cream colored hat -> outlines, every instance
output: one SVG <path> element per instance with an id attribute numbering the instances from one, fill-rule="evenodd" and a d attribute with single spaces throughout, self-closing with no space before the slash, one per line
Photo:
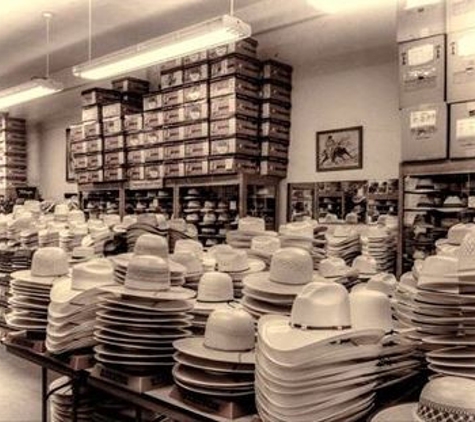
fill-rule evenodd
<path id="1" fill-rule="evenodd" d="M 134 255 L 150 255 L 160 257 L 166 259 L 168 258 L 169 249 L 167 239 L 162 236 L 146 233 L 139 236 L 135 244 L 134 249 Z"/>
<path id="2" fill-rule="evenodd" d="M 238 231 L 252 233 L 257 233 L 257 234 L 265 232 L 265 220 L 261 218 L 253 217 L 244 217 L 239 219 L 238 224 Z"/>
<path id="3" fill-rule="evenodd" d="M 200 276 L 203 272 L 203 264 L 200 258 L 192 252 L 183 250 L 185 251 L 176 252 L 170 256 L 170 260 L 180 264 L 186 268 L 186 274 L 184 274 L 188 277 L 195 276 Z"/>
<path id="4" fill-rule="evenodd" d="M 251 243 L 251 251 L 255 252 L 264 256 L 270 256 L 276 252 L 281 247 L 281 243 L 279 237 L 267 236 L 263 235 L 261 236 L 256 236 L 252 238 Z"/>
<path id="5" fill-rule="evenodd" d="M 230 249 L 228 250 L 224 250 L 218 251 L 215 255 L 218 271 L 232 274 L 236 273 L 245 274 L 255 273 L 265 269 L 265 263 L 256 259 L 249 259 L 246 251 L 237 249 Z"/>
<path id="6" fill-rule="evenodd" d="M 199 259 L 202 259 L 203 255 L 203 247 L 202 243 L 196 240 L 190 239 L 178 239 L 175 243 L 174 252 L 177 252 L 190 251 L 196 255 Z"/>
<path id="7" fill-rule="evenodd" d="M 352 264 L 352 268 L 358 270 L 361 276 L 369 276 L 374 275 L 378 273 L 378 267 L 377 262 L 375 258 L 369 255 L 360 255 L 355 258 Z"/>
<path id="8" fill-rule="evenodd" d="M 379 291 L 371 290 L 367 285 L 366 288 L 353 289 L 349 296 L 350 300 L 351 321 L 353 326 L 356 326 L 362 329 L 380 329 L 389 332 L 393 330 L 392 312 L 390 299 L 386 294 Z"/>

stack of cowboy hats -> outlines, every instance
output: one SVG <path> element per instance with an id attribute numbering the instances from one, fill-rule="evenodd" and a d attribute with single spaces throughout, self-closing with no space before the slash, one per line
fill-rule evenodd
<path id="1" fill-rule="evenodd" d="M 264 235 L 254 237 L 251 242 L 251 248 L 248 252 L 248 256 L 259 259 L 265 262 L 267 267 L 270 265 L 271 259 L 273 255 L 277 250 L 281 248 L 281 242 L 279 238 L 274 236 L 268 236 Z"/>
<path id="2" fill-rule="evenodd" d="M 45 228 L 47 229 L 43 229 L 38 232 L 38 243 L 40 248 L 45 247 L 55 247 L 59 246 L 59 234 L 58 230 L 51 228 Z"/>
<path id="3" fill-rule="evenodd" d="M 378 268 L 378 264 L 375 258 L 370 255 L 365 254 L 357 256 L 353 261 L 352 268 L 359 273 L 359 278 L 364 280 L 368 280 L 379 272 Z"/>
<path id="4" fill-rule="evenodd" d="M 182 251 L 175 251 L 175 253 L 170 256 L 170 260 L 183 266 L 185 270 L 184 275 L 184 282 L 185 286 L 196 291 L 198 287 L 198 282 L 200 278 L 204 271 L 202 260 L 194 253 L 188 250 L 184 250 Z"/>
<path id="5" fill-rule="evenodd" d="M 90 421 L 94 411 L 94 401 L 91 394 L 82 386 L 79 392 L 80 397 L 75 404 L 76 397 L 73 391 L 72 382 L 68 377 L 64 376 L 56 379 L 49 386 L 49 399 L 51 420 L 55 422 Z"/>
<path id="6" fill-rule="evenodd" d="M 19 236 L 21 247 L 30 249 L 37 248 L 38 246 L 39 241 L 38 236 L 38 230 L 33 228 L 31 229 L 23 230 L 21 231 Z"/>
<path id="7" fill-rule="evenodd" d="M 197 299 L 194 302 L 193 310 L 190 312 L 193 316 L 193 330 L 195 334 L 203 334 L 209 316 L 214 310 L 221 309 L 227 309 L 240 307 L 239 303 L 234 300 L 233 280 L 228 274 L 219 272 L 210 272 L 203 274 L 198 285 Z"/>
<path id="8" fill-rule="evenodd" d="M 265 225 L 265 221 L 263 218 L 251 217 L 244 217 L 239 219 L 237 230 L 231 230 L 226 233 L 226 242 L 234 248 L 249 249 L 251 248 L 252 238 L 256 236 L 266 235 L 271 236 L 277 236 L 276 232 L 266 231 Z"/>
<path id="9" fill-rule="evenodd" d="M 73 266 L 72 276 L 55 282 L 51 290 L 50 296 L 51 300 L 48 309 L 48 319 L 46 347 L 49 352 L 59 354 L 93 346 L 96 342 L 93 336 L 99 301 L 107 294 L 100 290 L 101 286 L 114 284 L 112 264 L 105 258 L 93 260 Z"/>
<path id="10" fill-rule="evenodd" d="M 69 211 L 69 205 L 65 203 L 63 203 L 55 205 L 54 210 L 54 220 L 58 222 L 66 222 L 68 221 Z"/>
<path id="11" fill-rule="evenodd" d="M 35 250 L 25 249 L 15 249 L 13 254 L 10 258 L 10 272 L 25 270 L 29 269 L 31 267 L 32 257 Z"/>
<path id="12" fill-rule="evenodd" d="M 343 258 L 348 265 L 350 265 L 355 257 L 360 254 L 361 248 L 359 235 L 354 228 L 347 226 L 337 226 L 334 230 L 332 234 L 326 234 L 327 246 L 327 253 L 329 257 L 338 257 Z"/>
<path id="13" fill-rule="evenodd" d="M 324 279 L 337 282 L 343 285 L 348 289 L 349 289 L 357 283 L 358 283 L 358 271 L 348 266 L 345 261 L 341 258 L 335 257 L 329 257 L 322 260 L 319 265 L 319 273 Z"/>
<path id="14" fill-rule="evenodd" d="M 252 315 L 257 318 L 267 314 L 286 315 L 290 314 L 293 301 L 307 283 L 311 282 L 319 278 L 318 274 L 314 272 L 312 258 L 308 252 L 300 248 L 282 248 L 275 252 L 272 258 L 269 271 L 265 272 L 259 272 L 248 275 L 243 279 L 243 297 L 241 302 L 243 307 Z"/>
<path id="15" fill-rule="evenodd" d="M 233 281 L 234 295 L 237 299 L 242 297 L 243 282 L 244 278 L 252 274 L 260 273 L 265 270 L 266 264 L 261 260 L 253 258 L 249 258 L 247 253 L 245 250 L 235 249 L 227 245 L 218 245 L 218 249 L 214 254 L 216 261 L 216 269 L 220 272 L 230 275 Z"/>
<path id="16" fill-rule="evenodd" d="M 33 256 L 32 264 L 30 270 L 24 270 L 13 272 L 11 275 L 12 279 L 10 284 L 11 297 L 9 300 L 9 307 L 11 311 L 5 317 L 8 325 L 13 329 L 31 331 L 43 333 L 46 331 L 47 321 L 47 312 L 50 299 L 50 292 L 53 284 L 64 278 L 68 278 L 68 256 L 62 249 L 53 247 L 39 248 Z"/>
<path id="17" fill-rule="evenodd" d="M 138 218 L 136 223 L 130 224 L 127 228 L 126 234 L 127 238 L 128 250 L 133 251 L 135 243 L 139 237 L 143 234 L 149 233 L 150 234 L 166 236 L 168 233 L 168 224 L 163 224 L 163 222 L 160 226 L 157 217 L 155 214 L 141 214 Z"/>
<path id="18" fill-rule="evenodd" d="M 245 311 L 241 309 L 220 309 L 212 312 L 207 321 L 204 337 L 196 337 L 178 340 L 174 342 L 174 346 L 177 351 L 174 356 L 176 363 L 173 369 L 173 375 L 176 385 L 181 389 L 202 395 L 234 400 L 245 398 L 252 398 L 254 394 L 255 346 L 255 330 L 253 318 Z"/>
<path id="19" fill-rule="evenodd" d="M 389 233 L 384 227 L 372 226 L 365 230 L 361 235 L 362 253 L 371 256 L 376 259 L 378 271 L 387 271 L 394 270 L 396 259 L 396 241 L 395 236 Z"/>
<path id="20" fill-rule="evenodd" d="M 164 258 L 148 255 L 137 255 L 128 265 L 124 285 L 104 286 L 102 290 L 114 294 L 114 298 L 106 298 L 101 306 L 101 313 L 97 316 L 95 336 L 99 344 L 95 349 L 95 361 L 127 373 L 140 374 L 144 376 L 156 374 L 157 370 L 165 371 L 173 366 L 173 341 L 190 335 L 191 317 L 186 313 L 192 310 L 195 293 L 189 289 L 171 286 L 169 264 Z"/>

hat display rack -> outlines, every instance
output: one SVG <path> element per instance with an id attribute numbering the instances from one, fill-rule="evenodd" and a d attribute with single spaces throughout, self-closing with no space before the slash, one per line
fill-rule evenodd
<path id="1" fill-rule="evenodd" d="M 125 199 L 125 212 L 128 214 L 132 214 L 153 213 L 162 214 L 167 218 L 171 218 L 173 214 L 173 189 L 169 188 L 162 189 L 136 189 L 132 190 L 130 189 L 126 190 Z"/>

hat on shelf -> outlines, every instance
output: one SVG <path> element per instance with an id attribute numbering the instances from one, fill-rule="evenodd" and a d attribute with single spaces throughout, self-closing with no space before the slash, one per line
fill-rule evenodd
<path id="1" fill-rule="evenodd" d="M 184 198 L 186 200 L 192 199 L 200 197 L 200 192 L 198 189 L 194 188 L 189 188 L 191 189 L 188 189 Z"/>
<path id="2" fill-rule="evenodd" d="M 212 201 L 206 200 L 204 203 L 203 207 L 201 210 L 201 212 L 207 213 L 215 210 L 215 203 Z"/>
<path id="3" fill-rule="evenodd" d="M 194 212 L 187 214 L 185 220 L 189 223 L 196 223 L 200 221 L 200 217 L 198 213 Z"/>
<path id="4" fill-rule="evenodd" d="M 184 207 L 184 212 L 196 212 L 200 211 L 201 207 L 201 204 L 199 200 L 192 200 L 188 201 L 185 208 Z"/>

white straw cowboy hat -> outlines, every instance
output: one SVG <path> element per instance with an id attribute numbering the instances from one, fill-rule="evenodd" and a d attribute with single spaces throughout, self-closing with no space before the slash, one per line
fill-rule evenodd
<path id="1" fill-rule="evenodd" d="M 39 249 L 34 253 L 30 270 L 25 270 L 13 272 L 11 275 L 12 278 L 32 283 L 35 283 L 51 285 L 60 278 L 68 276 L 69 269 L 68 256 L 65 251 L 57 247 L 47 247 Z"/>
<path id="2" fill-rule="evenodd" d="M 223 362 L 249 364 L 253 364 L 255 360 L 255 328 L 253 318 L 245 311 L 241 309 L 223 309 L 212 312 L 207 321 L 204 337 L 188 338 L 175 341 L 173 346 L 181 353 L 195 357 Z"/>
<path id="3" fill-rule="evenodd" d="M 189 250 L 183 250 L 179 252 L 176 252 L 170 256 L 170 262 L 178 263 L 185 268 L 185 277 L 198 277 L 202 275 L 204 270 L 202 260 L 195 254 Z"/>
<path id="4" fill-rule="evenodd" d="M 234 297 L 233 280 L 228 274 L 219 272 L 209 272 L 204 274 L 199 281 L 197 297 L 194 303 L 194 307 L 193 312 L 210 312 L 217 309 L 228 308 L 231 306 L 237 306 L 237 302 L 234 301 Z"/>
<path id="5" fill-rule="evenodd" d="M 265 269 L 266 264 L 262 261 L 257 259 L 249 258 L 245 250 L 232 249 L 222 249 L 215 253 L 215 257 L 218 271 L 228 273 L 238 277 L 259 272 Z"/>
<path id="6" fill-rule="evenodd" d="M 344 259 L 337 257 L 328 257 L 320 261 L 318 270 L 321 276 L 325 278 L 339 278 L 343 277 L 356 276 L 358 275 L 358 271 L 352 268 L 347 265 Z"/>
<path id="7" fill-rule="evenodd" d="M 164 259 L 156 256 L 146 255 L 137 255 L 131 260 L 128 266 L 124 285 L 106 286 L 102 287 L 103 290 L 112 293 L 134 297 L 138 297 L 161 300 L 185 300 L 193 298 L 196 294 L 191 290 L 178 287 L 171 287 L 170 280 L 170 268 L 168 262 Z"/>
<path id="8" fill-rule="evenodd" d="M 281 242 L 278 237 L 262 235 L 263 236 L 257 236 L 252 238 L 251 243 L 251 253 L 257 256 L 260 256 L 264 258 L 269 259 L 277 250 L 281 248 Z"/>
<path id="9" fill-rule="evenodd" d="M 350 302 L 351 319 L 352 325 L 365 329 L 380 329 L 389 332 L 393 330 L 394 326 L 392 316 L 391 302 L 388 295 L 379 291 L 373 290 L 368 286 L 363 287 L 365 288 L 353 289 L 349 296 Z"/>
<path id="10" fill-rule="evenodd" d="M 298 248 L 282 248 L 273 255 L 270 266 L 270 271 L 266 272 L 260 272 L 248 275 L 243 280 L 244 286 L 256 291 L 268 292 L 269 293 L 287 295 L 297 295 L 302 289 L 304 285 L 320 277 L 313 269 L 313 261 L 311 255 L 305 250 Z"/>
<path id="11" fill-rule="evenodd" d="M 371 419 L 371 422 L 393 422 L 397 421 L 412 422 L 450 422 L 455 421 L 466 422 L 475 420 L 475 409 L 473 405 L 475 402 L 475 380 L 457 377 L 440 377 L 433 379 L 426 384 L 421 393 L 418 403 L 412 403 L 391 407 L 380 412 Z"/>
<path id="12" fill-rule="evenodd" d="M 189 251 L 195 254 L 198 258 L 202 259 L 204 252 L 202 243 L 196 240 L 190 239 L 179 239 L 175 242 L 174 251 L 174 252 L 178 252 Z"/>

